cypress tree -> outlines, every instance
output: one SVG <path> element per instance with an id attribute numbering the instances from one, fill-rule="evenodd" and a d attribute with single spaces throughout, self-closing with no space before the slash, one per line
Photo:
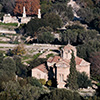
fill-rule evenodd
<path id="1" fill-rule="evenodd" d="M 70 73 L 68 78 L 68 82 L 69 84 L 68 83 L 69 88 L 73 90 L 77 90 L 78 89 L 77 78 L 77 74 L 76 65 L 75 58 L 73 50 L 72 49 L 72 54 L 70 55 L 72 55 L 70 63 Z"/>

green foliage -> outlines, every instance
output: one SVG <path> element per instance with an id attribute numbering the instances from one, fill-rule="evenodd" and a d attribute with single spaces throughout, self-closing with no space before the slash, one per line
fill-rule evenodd
<path id="1" fill-rule="evenodd" d="M 49 53 L 51 54 L 46 55 L 47 58 L 52 57 L 55 55 L 53 53 Z"/>
<path id="2" fill-rule="evenodd" d="M 33 59 L 35 60 L 30 61 L 30 66 L 28 67 L 29 69 L 30 70 L 35 67 L 46 62 L 47 59 L 41 58 L 36 58 L 38 59 Z"/>
<path id="3" fill-rule="evenodd" d="M 91 54 L 89 58 L 89 60 L 91 64 L 91 77 L 92 75 L 93 79 L 97 79 L 95 80 L 100 81 L 100 69 L 99 71 L 100 67 L 99 68 L 100 60 L 100 52 L 95 52 Z"/>
<path id="4" fill-rule="evenodd" d="M 49 11 L 51 8 L 52 7 L 50 3 L 43 3 L 42 1 L 41 6 L 41 12 L 42 14 L 46 14 L 48 11 L 49 13 Z"/>
<path id="5" fill-rule="evenodd" d="M 77 54 L 78 56 L 87 60 L 89 60 L 89 58 L 91 54 L 91 53 L 96 52 L 100 50 L 100 45 L 99 41 L 94 40 L 90 40 L 92 41 L 89 41 L 86 43 L 82 45 L 77 46 Z"/>
<path id="6" fill-rule="evenodd" d="M 50 43 L 50 42 L 54 41 L 54 35 L 50 33 L 54 31 L 53 30 L 51 27 L 40 27 L 38 30 L 38 36 L 37 34 L 38 40 L 38 42 L 46 43 Z"/>
<path id="7" fill-rule="evenodd" d="M 46 80 L 44 79 L 40 79 L 39 82 L 43 85 L 47 84 L 46 83 Z"/>
<path id="8" fill-rule="evenodd" d="M 3 59 L 2 64 L 2 68 L 5 72 L 6 71 L 10 72 L 15 73 L 16 69 L 16 65 L 14 61 L 11 57 L 7 57 Z"/>
<path id="9" fill-rule="evenodd" d="M 3 7 L 2 10 L 4 13 L 8 13 L 13 14 L 13 12 L 15 5 L 15 0 L 8 0 L 10 1 L 6 0 L 0 0 L 0 5 L 1 3 Z"/>
<path id="10" fill-rule="evenodd" d="M 62 23 L 61 25 L 61 20 L 59 16 L 54 13 L 48 13 L 50 14 L 45 14 L 43 18 L 41 19 L 36 18 L 31 20 L 25 27 L 25 34 L 27 35 L 34 36 L 36 32 L 37 32 L 39 28 L 45 26 L 43 27 L 49 26 L 54 29 L 61 27 Z"/>
<path id="11" fill-rule="evenodd" d="M 63 24 L 66 24 L 67 21 L 72 20 L 73 20 L 74 17 L 71 6 L 67 7 L 67 4 L 65 3 L 57 3 L 53 5 L 51 10 L 50 11 L 59 15 L 59 16 L 63 22 Z M 62 1 L 63 0 L 61 0 L 61 1 Z"/>
<path id="12" fill-rule="evenodd" d="M 48 80 L 47 83 L 48 86 L 52 86 L 52 80 Z"/>
<path id="13" fill-rule="evenodd" d="M 78 14 L 82 19 L 84 21 L 89 24 L 94 18 L 93 9 L 89 8 L 83 8 L 81 9 L 77 12 Z"/>
<path id="14" fill-rule="evenodd" d="M 67 44 L 70 39 L 70 43 L 75 43 L 77 40 L 77 34 L 79 34 L 75 31 L 69 30 L 68 30 L 64 31 L 64 32 L 60 34 L 61 38 L 61 42 L 64 44 Z"/>
<path id="15" fill-rule="evenodd" d="M 16 23 L 4 23 L 0 22 L 0 25 L 12 26 L 18 26 L 18 24 Z"/>
<path id="16" fill-rule="evenodd" d="M 39 34 L 43 34 L 45 32 L 51 32 L 49 33 L 53 32 L 53 29 L 49 26 L 43 27 L 45 26 L 41 27 L 40 27 L 37 32 Z"/>
<path id="17" fill-rule="evenodd" d="M 68 29 L 60 34 L 61 38 L 61 42 L 64 44 L 67 44 L 70 39 L 70 43 L 72 44 L 76 43 L 77 44 L 82 44 L 86 43 L 90 40 L 96 40 L 97 38 L 98 31 L 94 30 L 90 30 L 78 29 Z"/>
<path id="18" fill-rule="evenodd" d="M 78 89 L 77 78 L 76 64 L 74 54 L 73 50 L 72 52 L 72 57 L 70 63 L 70 73 L 68 77 L 68 84 L 69 88 L 73 90 L 77 90 Z"/>
<path id="19" fill-rule="evenodd" d="M 91 26 L 97 30 L 100 31 L 100 18 L 98 17 L 99 18 L 95 18 L 95 19 L 91 21 Z"/>
<path id="20" fill-rule="evenodd" d="M 19 92 L 20 88 L 19 84 L 16 82 L 10 81 L 6 83 L 3 83 L 3 85 L 4 91 L 0 93 L 0 99 L 3 100 L 19 100 L 20 98 Z"/>
<path id="21" fill-rule="evenodd" d="M 21 87 L 28 85 L 27 84 L 27 80 L 26 79 L 22 79 L 18 78 L 18 81 Z"/>
<path id="22" fill-rule="evenodd" d="M 55 30 L 57 29 L 55 28 L 60 28 L 62 26 L 62 22 L 59 16 L 54 13 L 48 13 L 43 16 L 45 22 L 46 21 L 48 25 L 49 26 Z"/>
<path id="23" fill-rule="evenodd" d="M 1 66 L 4 56 L 3 57 L 3 53 L 4 52 L 0 51 L 0 69 L 1 67 Z"/>
<path id="24" fill-rule="evenodd" d="M 100 100 L 100 97 L 96 96 L 92 96 L 94 97 L 90 97 L 86 100 Z"/>
<path id="25" fill-rule="evenodd" d="M 43 95 L 44 93 L 43 89 L 39 88 L 40 87 L 33 86 L 29 84 L 27 84 L 22 87 L 21 87 L 19 83 L 15 81 L 10 81 L 6 83 L 3 83 L 3 87 L 4 91 L 0 92 L 0 100 L 38 100 L 38 99 L 42 93 Z"/>
<path id="26" fill-rule="evenodd" d="M 91 81 L 88 77 L 85 72 L 80 73 L 79 71 L 77 75 L 77 79 L 78 87 L 81 88 L 88 88 L 86 87 L 91 86 Z"/>
<path id="27" fill-rule="evenodd" d="M 20 44 L 12 50 L 13 55 L 19 55 L 20 56 L 26 53 L 26 51 L 23 44 Z"/>
<path id="28" fill-rule="evenodd" d="M 38 35 L 38 41 L 41 43 L 52 43 L 50 42 L 54 41 L 54 36 L 49 32 L 45 32 L 43 33 Z"/>
<path id="29" fill-rule="evenodd" d="M 40 82 L 38 82 L 40 81 L 35 78 L 31 77 L 27 77 L 27 82 L 33 86 L 36 86 L 41 88 L 42 86 Z"/>
<path id="30" fill-rule="evenodd" d="M 29 21 L 25 28 L 26 32 L 26 35 L 33 36 L 34 36 L 34 34 L 39 28 L 43 26 L 47 26 L 47 22 L 46 22 L 42 19 L 34 18 L 36 19 L 31 19 L 30 23 Z"/>
<path id="31" fill-rule="evenodd" d="M 22 88 L 21 89 L 21 94 L 20 92 L 21 96 L 21 100 L 38 100 L 38 99 L 43 92 L 40 88 L 35 86 L 30 86 L 32 85 L 28 84 Z"/>
<path id="32" fill-rule="evenodd" d="M 79 94 L 75 92 L 72 92 L 68 90 L 64 89 L 56 89 L 52 91 L 45 96 L 44 95 L 43 99 L 40 100 L 81 100 L 81 98 Z"/>
<path id="33" fill-rule="evenodd" d="M 41 54 L 42 53 L 38 53 L 34 55 L 33 58 L 33 59 L 37 59 Z"/>
<path id="34" fill-rule="evenodd" d="M 22 65 L 21 58 L 22 57 L 15 55 L 13 58 L 15 62 L 16 66 L 16 74 L 21 77 L 26 77 L 27 75 L 27 65 L 26 67 L 23 63 Z"/>
<path id="35" fill-rule="evenodd" d="M 85 8 L 90 7 L 91 9 L 94 5 L 93 1 L 95 0 L 76 0 L 76 1 L 81 7 Z"/>
<path id="36" fill-rule="evenodd" d="M 15 80 L 15 74 L 7 71 L 5 71 L 2 69 L 0 69 L 0 91 L 4 90 L 3 89 L 3 87 L 2 83 L 4 82 L 8 82 L 10 80 Z"/>
<path id="37" fill-rule="evenodd" d="M 79 25 L 73 25 L 71 26 L 66 26 L 67 29 L 83 29 L 85 28 Z"/>

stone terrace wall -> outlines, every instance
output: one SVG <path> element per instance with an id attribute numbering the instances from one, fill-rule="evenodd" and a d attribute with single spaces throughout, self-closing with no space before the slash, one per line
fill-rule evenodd
<path id="1" fill-rule="evenodd" d="M 63 45 L 59 45 L 47 44 L 43 44 L 33 43 L 33 46 L 37 46 L 48 47 L 61 47 Z"/>

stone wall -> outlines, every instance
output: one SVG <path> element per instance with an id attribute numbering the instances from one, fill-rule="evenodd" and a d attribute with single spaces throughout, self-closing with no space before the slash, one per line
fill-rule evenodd
<path id="1" fill-rule="evenodd" d="M 44 73 L 38 69 L 36 68 L 35 67 L 32 71 L 32 77 L 36 77 L 38 79 L 45 79 L 47 82 L 48 78 L 48 77 L 46 73 Z"/>
<path id="2" fill-rule="evenodd" d="M 63 45 L 59 45 L 47 44 L 43 44 L 33 43 L 33 46 L 37 46 L 48 47 L 61 47 Z"/>

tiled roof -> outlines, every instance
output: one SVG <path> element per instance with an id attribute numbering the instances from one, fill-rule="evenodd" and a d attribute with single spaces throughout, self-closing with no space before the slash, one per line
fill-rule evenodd
<path id="1" fill-rule="evenodd" d="M 75 49 L 75 47 L 69 44 L 65 46 L 64 49 L 70 50 L 73 49 L 71 50 Z"/>
<path id="2" fill-rule="evenodd" d="M 52 62 L 53 58 L 54 57 L 49 57 L 47 61 L 48 62 Z"/>
<path id="3" fill-rule="evenodd" d="M 56 56 L 53 58 L 50 57 L 47 61 L 48 62 L 53 63 L 51 62 L 56 62 L 56 63 L 60 60 L 60 56 Z"/>
<path id="4" fill-rule="evenodd" d="M 70 60 L 68 59 L 63 59 L 59 57 L 61 56 L 54 56 L 56 57 L 52 58 L 51 57 L 46 61 L 51 63 L 54 62 L 58 63 L 56 62 L 60 63 L 58 62 L 63 62 L 63 60 L 66 64 L 66 65 L 70 64 Z M 80 65 L 83 59 L 76 56 L 75 61 L 76 61 L 76 65 Z"/>
<path id="5" fill-rule="evenodd" d="M 45 64 L 42 64 L 36 67 L 34 67 L 45 73 L 49 73 L 48 72 L 46 68 Z M 33 69 L 34 69 L 34 68 L 33 67 Z"/>
<path id="6" fill-rule="evenodd" d="M 78 57 L 75 58 L 76 64 L 76 65 L 80 65 L 83 59 Z"/>

